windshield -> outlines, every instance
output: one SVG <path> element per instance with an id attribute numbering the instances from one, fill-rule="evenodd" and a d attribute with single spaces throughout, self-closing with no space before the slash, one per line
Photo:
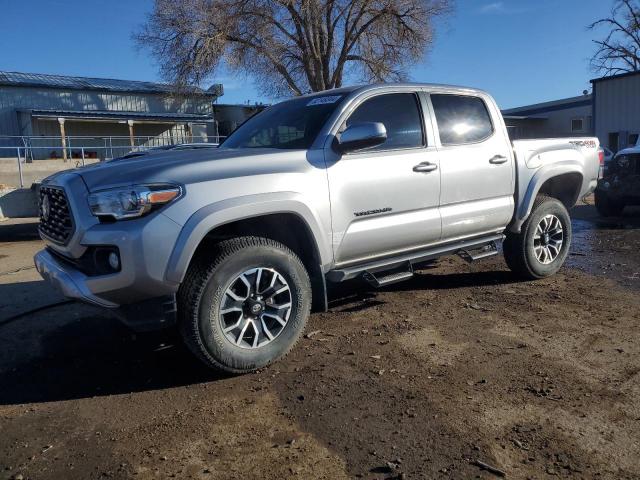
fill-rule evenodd
<path id="1" fill-rule="evenodd" d="M 342 99 L 343 95 L 327 95 L 310 98 L 300 98 L 280 103 L 266 109 L 248 120 L 230 135 L 223 143 L 220 148 L 265 148 L 288 149 L 309 149 L 320 130 Z"/>

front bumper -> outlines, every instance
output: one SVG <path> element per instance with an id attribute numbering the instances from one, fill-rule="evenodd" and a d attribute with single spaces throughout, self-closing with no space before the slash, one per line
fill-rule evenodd
<path id="1" fill-rule="evenodd" d="M 89 192 L 80 176 L 72 171 L 44 181 L 43 185 L 62 189 L 65 193 L 74 224 L 73 233 L 66 243 L 55 242 L 41 232 L 41 236 L 47 245 L 46 251 L 40 252 L 34 259 L 40 273 L 66 296 L 109 308 L 133 304 L 158 297 L 175 294 L 179 284 L 166 279 L 166 267 L 182 227 L 160 212 L 154 212 L 139 218 L 123 221 L 101 223 L 90 211 L 86 199 Z M 92 253 L 102 249 L 118 251 L 121 268 L 117 271 L 88 268 L 84 261 L 92 258 Z"/>
<path id="2" fill-rule="evenodd" d="M 615 174 L 601 179 L 598 183 L 597 191 L 602 194 L 606 194 L 611 199 L 630 205 L 640 204 L 640 175 L 632 174 L 624 176 Z"/>
<path id="3" fill-rule="evenodd" d="M 159 211 L 136 219 L 102 223 L 90 212 L 86 198 L 89 193 L 80 176 L 72 171 L 48 178 L 43 184 L 64 190 L 74 224 L 73 233 L 65 243 L 57 242 L 40 233 L 48 248 L 35 254 L 34 262 L 40 275 L 68 298 L 111 309 L 127 323 L 136 328 L 134 324 L 149 330 L 156 323 L 158 327 L 170 324 L 175 316 L 175 295 L 180 284 L 166 279 L 166 270 L 169 259 L 182 227 Z M 112 271 L 91 267 L 97 265 L 95 253 L 103 249 L 112 250 L 119 254 L 120 268 Z M 93 258 L 93 263 L 86 263 Z"/>
<path id="4" fill-rule="evenodd" d="M 42 276 L 53 284 L 67 296 L 110 308 L 136 303 L 158 297 L 175 293 L 179 285 L 166 279 L 165 274 L 166 266 L 180 229 L 181 228 L 159 212 L 136 220 L 93 225 L 80 231 L 81 235 L 77 243 L 70 243 L 67 251 L 48 241 L 48 248 L 38 253 L 34 258 L 37 267 Z M 83 259 L 84 253 L 97 248 L 107 248 L 119 252 L 120 266 L 119 271 L 100 273 L 92 270 L 88 271 L 77 263 Z"/>
<path id="5" fill-rule="evenodd" d="M 176 306 L 175 295 L 167 295 L 125 305 L 121 305 L 111 302 L 92 293 L 87 282 L 88 277 L 82 273 L 69 267 L 46 250 L 42 250 L 35 255 L 34 260 L 37 269 L 43 278 L 62 293 L 66 297 L 105 308 L 112 309 L 118 319 L 131 328 L 137 331 L 150 331 L 170 327 L 176 323 Z"/>
<path id="6" fill-rule="evenodd" d="M 87 284 L 87 276 L 76 270 L 70 268 L 58 260 L 46 250 L 42 250 L 35 255 L 34 260 L 36 268 L 42 277 L 58 290 L 66 297 L 82 301 L 103 307 L 110 308 L 117 308 L 119 305 L 94 295 L 90 290 Z"/>

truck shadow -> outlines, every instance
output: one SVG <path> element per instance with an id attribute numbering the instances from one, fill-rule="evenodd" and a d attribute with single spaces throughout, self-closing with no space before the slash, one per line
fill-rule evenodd
<path id="1" fill-rule="evenodd" d="M 0 328 L 6 322 L 11 320 L 11 318 L 29 311 L 65 301 L 64 297 L 50 286 L 47 282 L 42 280 L 38 281 L 16 281 L 12 283 L 0 283 Z M 31 270 L 35 267 L 23 267 L 25 272 Z M 5 273 L 5 278 L 11 276 L 11 273 Z M 21 273 L 21 269 L 14 270 L 17 274 Z M 0 332 L 0 340 L 3 335 Z"/>
<path id="2" fill-rule="evenodd" d="M 56 401 L 162 389 L 220 379 L 223 377 L 209 370 L 187 351 L 174 332 L 135 334 L 114 319 L 91 307 L 75 304 L 53 307 L 45 313 L 25 317 L 0 327 L 0 404 L 5 405 Z"/>
<path id="3" fill-rule="evenodd" d="M 176 330 L 137 335 L 121 324 L 107 312 L 87 305 L 72 303 L 55 306 L 30 315 L 25 315 L 0 325 L 0 405 L 9 405 L 57 401 L 171 388 L 229 378 L 206 368 L 183 345 Z M 435 274 L 419 272 L 412 280 L 384 288 L 385 292 L 431 289 L 444 289 L 491 285 L 515 281 L 508 271 L 484 271 L 473 273 L 445 273 Z M 375 289 L 362 282 L 352 281 L 331 290 L 330 311 L 352 312 L 384 304 Z"/>
<path id="4" fill-rule="evenodd" d="M 36 218 L 23 219 L 6 222 L 0 222 L 0 243 L 40 240 L 38 232 L 38 219 Z"/>
<path id="5" fill-rule="evenodd" d="M 498 271 L 494 270 L 475 272 L 451 273 L 438 273 L 437 266 L 432 269 L 418 271 L 411 279 L 378 289 L 373 287 L 361 280 L 353 280 L 329 287 L 329 310 L 342 313 L 347 313 L 365 310 L 386 303 L 378 297 L 378 292 L 390 292 L 432 290 L 442 290 L 499 285 L 522 282 L 509 271 Z"/>

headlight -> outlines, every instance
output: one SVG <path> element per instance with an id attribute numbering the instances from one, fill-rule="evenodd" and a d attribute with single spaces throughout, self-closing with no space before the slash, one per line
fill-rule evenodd
<path id="1" fill-rule="evenodd" d="M 181 187 L 173 185 L 142 185 L 101 191 L 93 193 L 88 196 L 88 201 L 91 212 L 96 216 L 101 217 L 111 217 L 116 220 L 139 217 L 145 215 L 155 207 L 169 203 L 179 197 L 181 193 Z"/>

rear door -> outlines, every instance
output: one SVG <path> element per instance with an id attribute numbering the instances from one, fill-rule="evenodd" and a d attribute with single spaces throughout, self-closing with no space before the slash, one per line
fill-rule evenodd
<path id="1" fill-rule="evenodd" d="M 396 93 L 368 94 L 358 99 L 339 122 L 338 133 L 349 125 L 362 122 L 382 122 L 387 130 L 387 142 L 374 148 L 339 156 L 333 150 L 327 151 L 335 260 L 337 264 L 358 263 L 372 258 L 394 254 L 436 242 L 440 239 L 441 229 L 438 207 L 440 191 L 440 176 L 438 159 L 425 100 L 414 91 L 404 90 Z"/>
<path id="2" fill-rule="evenodd" d="M 496 105 L 489 98 L 477 95 L 439 94 L 431 93 L 430 99 L 435 118 L 441 175 L 440 213 L 442 218 L 442 240 L 447 241 L 501 231 L 512 219 L 514 208 L 515 170 L 512 149 Z"/>

